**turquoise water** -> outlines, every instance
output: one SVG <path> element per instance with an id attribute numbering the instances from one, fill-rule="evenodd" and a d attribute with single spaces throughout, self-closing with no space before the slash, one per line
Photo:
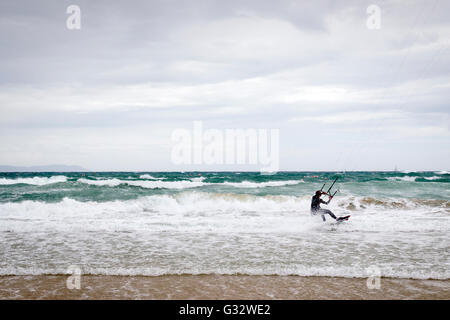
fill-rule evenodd
<path id="1" fill-rule="evenodd" d="M 274 175 L 262 175 L 258 173 L 238 172 L 197 172 L 181 173 L 173 172 L 169 173 L 155 172 L 102 172 L 100 173 L 0 173 L 0 202 L 14 202 L 28 200 L 47 202 L 55 202 L 60 201 L 66 197 L 80 201 L 97 201 L 128 200 L 150 195 L 172 194 L 182 192 L 188 189 L 207 192 L 228 192 L 240 194 L 251 194 L 260 196 L 271 195 L 286 195 L 295 196 L 312 194 L 315 189 L 320 189 L 326 179 L 332 181 L 338 176 L 338 196 L 347 195 L 374 197 L 433 199 L 450 200 L 450 172 L 349 172 L 345 173 L 323 172 L 281 172 Z"/>
<path id="2" fill-rule="evenodd" d="M 0 274 L 63 274 L 73 265 L 79 266 L 84 273 L 156 275 L 165 274 L 285 274 L 354 277 L 367 277 L 374 266 L 384 277 L 450 279 L 450 172 L 435 172 L 282 172 L 272 175 L 244 172 L 170 172 L 0 173 Z M 337 225 L 329 216 L 324 224 L 319 217 L 312 217 L 309 210 L 311 195 L 327 181 L 326 191 L 336 176 L 338 180 L 332 191 L 340 190 L 328 206 L 337 216 L 351 214 L 350 221 Z"/>

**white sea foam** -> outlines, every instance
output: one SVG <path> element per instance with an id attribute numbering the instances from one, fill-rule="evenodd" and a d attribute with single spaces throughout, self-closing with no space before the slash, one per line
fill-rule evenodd
<path id="1" fill-rule="evenodd" d="M 253 213 L 259 215 L 267 213 L 279 213 L 296 211 L 300 207 L 308 207 L 309 197 L 300 198 L 288 196 L 267 196 L 263 197 L 243 194 L 223 193 L 187 192 L 171 195 L 156 195 L 144 197 L 135 200 L 100 202 L 91 201 L 82 202 L 65 197 L 61 202 L 51 203 L 36 201 L 28 201 L 8 203 L 0 203 L 0 218 L 43 219 L 50 217 L 57 219 L 64 219 L 72 217 L 98 217 L 106 220 L 107 216 L 118 214 L 122 212 L 130 214 L 142 214 L 147 215 L 148 212 L 166 214 L 170 217 L 188 215 L 213 216 L 219 213 L 229 214 L 233 213 L 242 214 Z"/>
<path id="2" fill-rule="evenodd" d="M 432 177 L 424 177 L 425 180 L 436 180 L 441 179 L 443 178 L 438 176 L 434 176 Z"/>
<path id="3" fill-rule="evenodd" d="M 8 185 L 21 184 L 40 185 L 44 185 L 56 183 L 64 182 L 68 181 L 66 176 L 58 175 L 60 176 L 42 177 L 38 176 L 30 178 L 20 178 L 14 179 L 0 178 L 0 185 Z"/>
<path id="4" fill-rule="evenodd" d="M 157 178 L 152 176 L 148 174 L 143 174 L 142 176 L 141 174 L 139 178 L 141 179 L 156 180 L 161 180 L 165 178 Z"/>
<path id="5" fill-rule="evenodd" d="M 211 183 L 203 182 L 205 177 L 196 177 L 189 180 L 165 181 L 133 180 L 120 180 L 116 178 L 101 180 L 91 180 L 83 178 L 77 180 L 78 182 L 93 185 L 115 187 L 122 184 L 125 185 L 133 186 L 151 189 L 161 188 L 168 189 L 184 189 L 212 185 L 219 185 L 230 186 L 238 188 L 258 188 L 282 186 L 295 185 L 304 182 L 303 180 L 274 181 L 264 182 L 252 182 L 248 181 L 236 182 Z"/>
<path id="6" fill-rule="evenodd" d="M 402 177 L 389 177 L 386 179 L 390 180 L 399 181 L 414 182 L 415 181 L 417 177 L 411 176 L 404 176 Z"/>
<path id="7" fill-rule="evenodd" d="M 85 266 L 81 269 L 84 275 L 134 276 L 152 276 L 175 275 L 205 275 L 209 274 L 232 275 L 270 275 L 289 276 L 293 275 L 306 277 L 311 276 L 337 277 L 352 278 L 369 278 L 368 267 L 364 265 L 358 266 L 325 266 L 319 267 L 313 266 L 281 267 L 228 267 L 206 268 L 200 265 L 196 267 L 185 267 L 181 266 L 167 267 L 135 267 L 131 266 L 127 267 L 93 267 Z M 450 272 L 446 271 L 442 272 L 431 270 L 424 272 L 421 270 L 415 270 L 411 267 L 398 270 L 394 267 L 386 266 L 380 269 L 380 276 L 392 278 L 421 279 L 448 280 L 450 277 Z M 44 268 L 40 267 L 0 267 L 0 275 L 63 275 L 67 274 L 67 268 L 63 266 L 59 268 L 51 267 Z"/>
<path id="8" fill-rule="evenodd" d="M 171 189 L 178 189 L 193 188 L 205 185 L 200 182 L 195 182 L 186 180 L 172 181 L 159 181 L 137 180 L 121 180 L 116 178 L 103 180 L 90 180 L 82 178 L 77 180 L 78 182 L 92 185 L 102 186 L 106 186 L 115 187 L 121 185 L 126 185 L 145 188 L 152 189 L 160 188 Z"/>
<path id="9" fill-rule="evenodd" d="M 293 185 L 294 185 L 305 182 L 302 180 L 287 180 L 285 181 L 280 181 L 258 182 L 252 182 L 248 181 L 236 182 L 224 182 L 223 185 L 231 186 L 239 188 L 256 188 L 271 187 L 275 187 Z"/>
<path id="10" fill-rule="evenodd" d="M 65 197 L 62 202 L 50 203 L 35 201 L 26 201 L 0 204 L 1 211 L 0 218 L 41 219 L 50 217 L 64 219 L 69 217 L 90 216 L 98 215 L 105 218 L 104 214 L 111 215 L 121 212 L 143 214 L 150 212 L 167 214 L 171 216 L 183 214 L 190 215 L 197 214 L 212 215 L 216 212 L 232 213 L 259 212 L 277 212 L 290 211 L 307 204 L 307 199 L 284 196 L 272 196 L 260 197 L 242 194 L 221 194 L 198 192 L 184 192 L 174 195 L 156 195 L 144 197 L 135 200 L 100 202 L 91 201 L 82 202 Z"/>
<path id="11" fill-rule="evenodd" d="M 65 272 L 70 261 L 82 261 L 83 273 L 121 275 L 202 274 L 208 273 L 225 274 L 261 274 L 337 276 L 348 277 L 367 277 L 366 267 L 377 265 L 384 277 L 450 279 L 449 248 L 450 219 L 448 212 L 448 200 L 384 199 L 349 196 L 336 198 L 329 206 L 338 216 L 350 212 L 350 221 L 337 225 L 327 216 L 327 223 L 322 223 L 320 217 L 311 217 L 309 211 L 311 196 L 260 196 L 243 194 L 184 191 L 177 194 L 153 195 L 125 201 L 83 202 L 68 198 L 56 203 L 33 201 L 0 204 L 0 252 L 5 253 L 6 264 L 0 265 L 0 274 L 48 274 Z"/>
<path id="12" fill-rule="evenodd" d="M 196 182 L 201 182 L 205 180 L 206 178 L 201 176 L 200 177 L 196 177 L 191 179 L 191 181 Z"/>
<path id="13" fill-rule="evenodd" d="M 77 180 L 78 182 L 92 185 L 101 186 L 108 186 L 112 187 L 117 186 L 123 183 L 122 180 L 117 179 L 117 178 L 103 180 L 90 180 L 85 178 L 81 178 Z"/>

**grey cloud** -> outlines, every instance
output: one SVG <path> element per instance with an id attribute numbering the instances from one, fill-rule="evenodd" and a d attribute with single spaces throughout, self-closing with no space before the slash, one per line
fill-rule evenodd
<path id="1" fill-rule="evenodd" d="M 411 141 L 415 129 L 422 139 L 440 140 L 441 146 L 448 146 L 449 83 L 450 3 L 446 1 L 381 1 L 382 25 L 381 30 L 368 30 L 365 25 L 367 17 L 366 7 L 374 1 L 168 1 L 164 0 L 138 1 L 7 1 L 0 2 L 0 131 L 12 139 L 0 143 L 5 160 L 9 149 L 20 155 L 27 154 L 26 148 L 13 147 L 16 132 L 18 145 L 44 130 L 50 139 L 40 138 L 50 160 L 59 150 L 46 145 L 46 141 L 53 141 L 59 146 L 66 144 L 54 132 L 67 132 L 70 141 L 80 141 L 74 135 L 77 129 L 86 132 L 85 140 L 94 137 L 97 129 L 105 150 L 114 149 L 110 138 L 101 139 L 108 130 L 122 130 L 126 127 L 142 127 L 163 126 L 167 132 L 178 126 L 189 126 L 192 120 L 203 120 L 209 127 L 282 128 L 282 145 L 291 150 L 311 150 L 310 136 L 319 130 L 321 138 L 333 137 L 332 151 L 340 152 L 356 141 L 369 137 L 368 130 L 378 130 L 383 138 L 393 136 L 400 141 Z M 72 31 L 66 29 L 66 7 L 71 4 L 80 5 L 82 13 L 82 30 Z M 321 116 L 336 120 L 348 116 L 350 121 L 319 122 L 315 120 Z M 388 156 L 395 148 L 387 143 L 384 153 Z M 374 113 L 393 115 L 382 118 L 371 118 Z M 301 151 L 292 151 L 294 155 L 301 156 Z M 79 163 L 90 168 L 89 162 Z M 83 162 L 90 158 L 84 153 Z"/>

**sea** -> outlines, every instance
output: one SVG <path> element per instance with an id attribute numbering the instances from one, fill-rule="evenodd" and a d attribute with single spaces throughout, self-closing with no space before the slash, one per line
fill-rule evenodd
<path id="1" fill-rule="evenodd" d="M 415 279 L 450 279 L 450 171 L 419 172 L 409 171 L 393 172 L 281 172 L 271 175 L 254 172 L 104 172 L 0 173 L 0 275 L 53 275 L 68 274 L 77 268 L 82 274 L 99 275 L 141 275 L 145 276 L 218 274 L 223 275 L 285 275 L 363 278 L 374 276 Z M 317 189 L 327 191 L 337 177 L 336 182 L 330 192 L 338 191 L 329 204 L 321 207 L 329 209 L 337 216 L 350 215 L 349 220 L 339 223 L 327 215 L 325 222 L 310 213 L 311 198 Z"/>

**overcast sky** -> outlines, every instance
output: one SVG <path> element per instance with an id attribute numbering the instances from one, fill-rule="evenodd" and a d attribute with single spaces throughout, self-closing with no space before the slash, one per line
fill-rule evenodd
<path id="1" fill-rule="evenodd" d="M 392 170 L 396 166 L 401 170 L 449 170 L 450 163 L 450 0 L 412 1 L 261 1 L 186 1 L 121 1 L 1 0 L 0 7 L 0 164 L 20 166 L 54 164 L 75 164 L 94 170 L 225 170 L 256 169 L 249 167 L 210 165 L 176 165 L 171 161 L 172 133 L 177 128 L 191 129 L 195 120 L 203 121 L 204 129 L 280 129 L 280 170 Z M 81 8 L 81 30 L 67 29 L 67 7 L 74 4 Z M 367 7 L 373 3 L 381 8 L 380 29 L 369 29 Z"/>

